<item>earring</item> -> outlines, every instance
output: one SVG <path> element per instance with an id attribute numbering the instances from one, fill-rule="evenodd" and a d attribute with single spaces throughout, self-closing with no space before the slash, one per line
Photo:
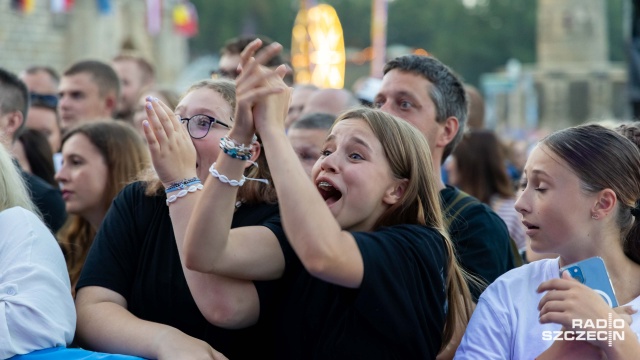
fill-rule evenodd
<path id="1" fill-rule="evenodd" d="M 597 220 L 598 220 L 598 215 L 597 214 L 593 214 L 591 217 L 592 219 Z"/>

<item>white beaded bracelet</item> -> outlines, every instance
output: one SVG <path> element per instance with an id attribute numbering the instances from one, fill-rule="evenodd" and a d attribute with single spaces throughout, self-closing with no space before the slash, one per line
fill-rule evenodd
<path id="1" fill-rule="evenodd" d="M 174 202 L 179 198 L 186 196 L 188 193 L 192 193 L 203 189 L 203 184 L 199 183 L 191 186 L 187 189 L 183 189 L 179 191 L 176 195 L 172 195 L 167 198 L 166 202 L 167 206 Z"/>
<path id="2" fill-rule="evenodd" d="M 216 178 L 223 183 L 227 183 L 231 186 L 238 187 L 242 186 L 245 182 L 247 177 L 243 176 L 240 180 L 231 180 L 226 176 L 219 173 L 215 168 L 216 163 L 214 162 L 209 169 L 209 173 L 210 172 L 212 176 Z"/>

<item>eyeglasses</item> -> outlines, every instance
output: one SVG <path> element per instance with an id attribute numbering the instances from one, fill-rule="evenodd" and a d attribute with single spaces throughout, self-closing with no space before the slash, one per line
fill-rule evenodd
<path id="1" fill-rule="evenodd" d="M 219 69 L 211 72 L 211 78 L 213 79 L 226 78 L 235 80 L 238 77 L 239 73 L 237 70 L 231 70 Z"/>
<path id="2" fill-rule="evenodd" d="M 189 135 L 194 139 L 200 139 L 205 137 L 208 133 L 210 129 L 214 124 L 218 124 L 227 129 L 230 129 L 231 127 L 217 119 L 207 115 L 202 114 L 198 114 L 188 118 L 181 118 L 180 120 L 183 124 L 186 122 Z"/>
<path id="3" fill-rule="evenodd" d="M 49 108 L 56 110 L 58 103 L 58 97 L 55 95 L 48 95 L 30 92 L 30 96 L 31 106 L 37 106 Z"/>

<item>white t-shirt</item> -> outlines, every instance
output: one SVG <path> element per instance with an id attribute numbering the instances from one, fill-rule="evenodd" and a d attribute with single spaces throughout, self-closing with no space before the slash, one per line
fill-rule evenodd
<path id="1" fill-rule="evenodd" d="M 499 277 L 484 291 L 479 300 L 454 359 L 533 359 L 551 346 L 553 342 L 552 338 L 544 340 L 542 335 L 553 336 L 553 332 L 562 329 L 560 324 L 542 324 L 538 321 L 539 313 L 537 307 L 544 293 L 536 294 L 536 290 L 542 282 L 559 277 L 559 258 L 537 261 L 512 270 Z M 633 321 L 630 327 L 636 334 L 640 334 L 640 312 L 632 315 Z M 640 297 L 625 305 L 631 305 L 636 309 L 640 309 Z"/>
<path id="2" fill-rule="evenodd" d="M 65 346 L 71 342 L 75 333 L 76 317 L 74 304 L 70 290 L 70 281 L 62 251 L 50 231 L 34 214 L 20 207 L 14 207 L 0 212 L 0 358 L 4 359 L 19 354 L 23 354 L 42 349 L 60 346 Z"/>

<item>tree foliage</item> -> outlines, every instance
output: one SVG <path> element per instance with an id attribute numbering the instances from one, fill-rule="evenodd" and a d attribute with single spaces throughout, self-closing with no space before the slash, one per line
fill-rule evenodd
<path id="1" fill-rule="evenodd" d="M 476 83 L 481 73 L 494 71 L 502 66 L 512 57 L 524 63 L 535 62 L 535 50 L 537 0 L 391 0 L 388 5 L 388 20 L 387 45 L 396 44 L 425 49 L 453 68 L 469 82 Z M 199 12 L 200 34 L 190 41 L 192 56 L 217 53 L 226 40 L 243 33 L 256 33 L 266 35 L 288 48 L 291 42 L 291 31 L 299 5 L 298 0 L 192 0 Z M 338 13 L 342 24 L 346 46 L 360 49 L 370 45 L 371 0 L 328 0 L 322 1 L 333 6 Z M 611 60 L 620 61 L 624 59 L 622 22 L 624 0 L 606 0 Z"/>

